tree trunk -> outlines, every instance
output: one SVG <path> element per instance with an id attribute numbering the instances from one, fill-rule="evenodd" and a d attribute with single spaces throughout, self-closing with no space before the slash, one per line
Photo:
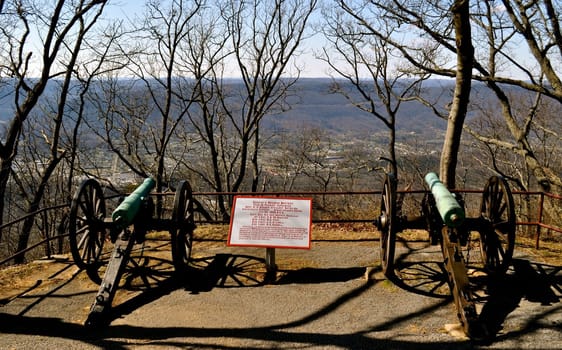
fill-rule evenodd
<path id="1" fill-rule="evenodd" d="M 259 126 L 260 125 L 256 126 L 256 130 L 254 138 L 254 147 L 251 160 L 253 172 L 252 173 L 252 179 L 251 192 L 257 192 L 259 182 L 260 174 L 259 167 L 258 150 L 260 149 L 259 140 Z"/>
<path id="2" fill-rule="evenodd" d="M 474 49 L 471 42 L 471 34 L 469 14 L 469 0 L 457 0 L 452 7 L 453 18 L 453 22 L 455 30 L 457 53 L 457 65 L 455 91 L 448 119 L 448 124 L 441 157 L 440 168 L 440 177 L 442 182 L 450 189 L 455 189 L 455 182 L 456 168 L 463 126 L 469 101 L 471 85 L 471 77 L 473 61 L 473 55 Z"/>
<path id="3" fill-rule="evenodd" d="M 32 214 L 39 210 L 39 207 L 50 178 L 55 169 L 62 159 L 62 155 L 61 157 L 54 159 L 48 166 L 41 178 L 40 183 L 27 209 L 28 215 L 24 221 L 22 227 L 18 240 L 18 245 L 17 252 L 22 252 L 14 257 L 14 262 L 19 265 L 25 261 L 25 254 L 23 251 L 27 248 L 36 215 Z"/>
<path id="4" fill-rule="evenodd" d="M 0 159 L 0 226 L 4 223 L 3 217 L 6 197 L 7 184 L 10 176 L 10 172 L 12 161 L 11 157 L 7 159 Z M 2 240 L 2 230 L 0 230 L 0 243 Z"/>

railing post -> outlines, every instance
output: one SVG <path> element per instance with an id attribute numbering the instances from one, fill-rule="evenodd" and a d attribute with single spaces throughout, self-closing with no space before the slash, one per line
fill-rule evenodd
<path id="1" fill-rule="evenodd" d="M 544 192 L 541 192 L 540 195 L 538 217 L 536 236 L 535 248 L 539 250 L 540 233 L 542 222 L 542 216 L 544 200 Z"/>

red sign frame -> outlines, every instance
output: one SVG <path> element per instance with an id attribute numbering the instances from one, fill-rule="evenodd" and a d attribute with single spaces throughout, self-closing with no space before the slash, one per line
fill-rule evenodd
<path id="1" fill-rule="evenodd" d="M 312 220 L 312 198 L 252 196 L 235 196 L 231 216 L 227 246 L 234 246 L 306 249 L 310 249 Z"/>

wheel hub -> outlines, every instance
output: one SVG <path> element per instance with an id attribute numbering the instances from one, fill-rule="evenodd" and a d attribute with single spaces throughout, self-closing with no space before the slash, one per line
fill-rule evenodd
<path id="1" fill-rule="evenodd" d="M 374 224 L 377 228 L 380 232 L 381 231 L 385 230 L 388 226 L 388 220 L 389 222 L 387 215 L 383 213 L 379 217 L 374 220 Z"/>

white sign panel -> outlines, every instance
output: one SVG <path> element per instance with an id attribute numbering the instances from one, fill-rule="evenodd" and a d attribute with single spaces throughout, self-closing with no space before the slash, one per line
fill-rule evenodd
<path id="1" fill-rule="evenodd" d="M 254 197 L 236 196 L 233 205 L 228 242 L 228 246 L 247 246 L 281 248 L 295 248 L 310 249 L 312 200 L 299 198 L 265 197 Z"/>

